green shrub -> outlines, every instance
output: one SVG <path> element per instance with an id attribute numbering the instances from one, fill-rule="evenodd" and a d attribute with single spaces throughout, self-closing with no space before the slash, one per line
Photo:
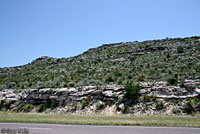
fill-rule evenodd
<path id="1" fill-rule="evenodd" d="M 105 105 L 103 104 L 101 104 L 97 106 L 97 110 L 101 110 L 105 108 Z"/>
<path id="2" fill-rule="evenodd" d="M 124 96 L 126 100 L 127 100 L 130 105 L 131 105 L 136 102 L 139 96 L 139 92 L 141 88 L 140 87 L 137 83 L 137 85 L 133 85 L 133 83 L 131 82 L 127 82 L 127 84 L 125 86 L 125 96 Z"/>
<path id="3" fill-rule="evenodd" d="M 4 106 L 5 100 L 0 100 L 0 111 Z"/>
<path id="4" fill-rule="evenodd" d="M 180 87 L 183 88 L 185 87 L 184 81 L 181 81 L 180 83 Z"/>
<path id="5" fill-rule="evenodd" d="M 5 100 L 1 100 L 0 103 L 0 104 L 4 105 L 3 104 L 7 102 Z"/>
<path id="6" fill-rule="evenodd" d="M 57 107 L 58 107 L 59 103 L 56 99 L 50 99 L 50 108 L 53 109 Z"/>
<path id="7" fill-rule="evenodd" d="M 123 114 L 128 113 L 130 112 L 130 109 L 128 105 L 125 105 L 123 109 L 122 108 L 122 113 L 125 113 Z"/>
<path id="8" fill-rule="evenodd" d="M 89 98 L 85 98 L 87 99 L 83 99 L 82 103 L 82 107 L 81 108 L 83 109 L 91 103 L 91 99 Z"/>
<path id="9" fill-rule="evenodd" d="M 196 97 L 198 96 L 192 98 L 194 101 L 195 102 L 199 103 L 200 101 L 200 97 Z"/>
<path id="10" fill-rule="evenodd" d="M 72 106 L 72 110 L 75 111 L 76 111 L 78 107 L 77 104 L 73 104 Z"/>
<path id="11" fill-rule="evenodd" d="M 118 104 L 124 103 L 124 99 L 122 98 L 121 98 L 117 100 L 117 104 L 120 105 Z"/>
<path id="12" fill-rule="evenodd" d="M 146 102 L 150 102 L 151 101 L 151 97 L 146 94 L 144 94 L 143 97 L 143 101 Z"/>
<path id="13" fill-rule="evenodd" d="M 46 110 L 47 108 L 48 107 L 44 104 L 40 104 L 37 108 L 37 112 L 42 112 Z"/>
<path id="14" fill-rule="evenodd" d="M 184 112 L 190 114 L 194 113 L 196 110 L 196 105 L 194 101 L 192 100 L 188 101 L 184 106 Z"/>
<path id="15" fill-rule="evenodd" d="M 130 61 L 132 62 L 136 59 L 135 55 L 134 57 L 130 57 Z"/>
<path id="16" fill-rule="evenodd" d="M 178 82 L 177 78 L 171 78 L 167 79 L 169 85 L 177 85 Z"/>
<path id="17" fill-rule="evenodd" d="M 177 52 L 180 53 L 184 53 L 184 48 L 182 47 L 177 47 Z"/>
<path id="18" fill-rule="evenodd" d="M 168 52 L 166 57 L 169 58 L 171 57 L 170 53 Z"/>
<path id="19" fill-rule="evenodd" d="M 6 110 L 10 109 L 11 102 L 10 104 L 10 102 L 6 102 L 6 100 L 0 100 L 0 111 L 1 109 Z"/>
<path id="20" fill-rule="evenodd" d="M 34 106 L 31 104 L 27 104 L 24 106 L 24 110 L 22 111 L 27 112 L 31 112 L 33 110 Z"/>
<path id="21" fill-rule="evenodd" d="M 89 104 L 85 101 L 83 101 L 82 104 L 82 109 L 83 109 Z"/>
<path id="22" fill-rule="evenodd" d="M 116 70 L 112 73 L 114 73 L 114 75 L 119 77 L 123 75 L 122 74 L 119 70 Z"/>
<path id="23" fill-rule="evenodd" d="M 22 101 L 20 101 L 20 102 L 17 107 L 17 108 L 14 109 L 15 112 L 20 112 L 24 111 L 24 106 L 25 108 L 26 103 Z"/>
<path id="24" fill-rule="evenodd" d="M 171 102 L 175 104 L 176 104 L 182 101 L 182 99 L 177 99 L 173 98 L 175 99 L 170 99 Z"/>
<path id="25" fill-rule="evenodd" d="M 145 79 L 145 75 L 143 74 L 138 77 L 138 81 L 144 81 Z"/>
<path id="26" fill-rule="evenodd" d="M 14 108 L 13 111 L 16 112 L 31 112 L 34 108 L 35 107 L 31 104 L 28 104 L 22 101 L 17 105 L 18 106 Z"/>
<path id="27" fill-rule="evenodd" d="M 151 95 L 152 101 L 157 102 L 157 98 L 156 95 L 152 95 L 152 97 Z"/>
<path id="28" fill-rule="evenodd" d="M 108 76 L 106 79 L 106 83 L 114 82 L 114 80 L 112 76 Z"/>
<path id="29" fill-rule="evenodd" d="M 73 82 L 69 82 L 68 85 L 70 87 L 74 87 L 75 84 Z"/>
<path id="30" fill-rule="evenodd" d="M 21 112 L 23 110 L 19 107 L 16 107 L 11 111 L 16 112 Z"/>
<path id="31" fill-rule="evenodd" d="M 156 102 L 156 109 L 159 110 L 163 109 L 164 108 L 164 104 L 162 100 L 161 102 Z"/>

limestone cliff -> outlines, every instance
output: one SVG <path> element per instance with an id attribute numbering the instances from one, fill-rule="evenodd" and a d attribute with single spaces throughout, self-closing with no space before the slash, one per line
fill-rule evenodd
<path id="1" fill-rule="evenodd" d="M 53 88 L 35 89 L 16 90 L 10 89 L 5 89 L 0 91 L 0 99 L 1 101 L 0 106 L 1 110 L 21 111 L 30 112 L 62 112 L 93 114 L 119 114 L 123 113 L 144 114 L 156 114 L 160 113 L 167 114 L 179 114 L 191 112 L 200 112 L 200 80 L 185 80 L 184 83 L 179 84 L 175 86 L 168 85 L 168 83 L 164 81 L 158 82 L 141 82 L 140 85 L 141 89 L 139 93 L 139 97 L 136 103 L 130 106 L 127 106 L 125 101 L 123 101 L 125 93 L 124 86 L 115 85 L 99 86 L 86 86 L 74 88 L 63 88 L 57 89 Z M 190 108 L 191 111 L 186 111 Z M 43 109 L 41 110 L 42 105 Z"/>

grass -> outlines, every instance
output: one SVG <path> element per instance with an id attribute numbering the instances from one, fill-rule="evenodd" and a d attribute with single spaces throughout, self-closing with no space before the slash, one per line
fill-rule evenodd
<path id="1" fill-rule="evenodd" d="M 200 115 L 190 116 L 189 115 L 185 116 L 179 116 L 159 115 L 142 115 L 142 116 L 124 115 L 107 116 L 99 115 L 85 115 L 65 114 L 54 114 L 34 113 L 18 113 L 4 112 L 0 112 L 0 122 L 11 122 L 32 123 L 39 123 L 60 124 L 66 124 L 97 125 L 133 125 L 154 126 L 185 126 L 196 127 L 200 127 Z"/>

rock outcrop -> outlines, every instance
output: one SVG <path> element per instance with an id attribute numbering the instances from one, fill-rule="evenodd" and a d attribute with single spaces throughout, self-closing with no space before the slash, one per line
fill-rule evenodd
<path id="1" fill-rule="evenodd" d="M 111 108 L 111 109 L 115 111 L 124 109 L 125 105 L 123 101 L 120 102 L 123 98 L 125 94 L 125 90 L 123 86 L 109 85 L 107 86 L 98 86 L 100 87 L 92 86 L 87 86 L 74 88 L 70 88 L 54 89 L 50 88 L 40 89 L 29 89 L 23 90 L 5 89 L 0 91 L 1 107 L 7 106 L 7 108 L 12 110 L 13 108 L 18 107 L 21 102 L 34 105 L 39 105 L 43 104 L 47 106 L 47 108 L 51 107 L 51 102 L 57 103 L 56 108 L 52 111 L 77 112 L 81 112 L 79 111 L 88 112 L 89 109 L 90 112 L 103 111 L 105 114 L 105 109 Z M 155 113 L 155 111 L 160 111 L 157 105 L 161 102 L 164 103 L 162 107 L 166 107 L 164 112 L 169 112 L 169 108 L 173 107 L 177 108 L 176 104 L 179 105 L 179 108 L 184 106 L 186 102 L 186 99 L 195 97 L 200 98 L 200 80 L 186 80 L 182 85 L 174 86 L 170 86 L 165 82 L 146 82 L 140 83 L 141 90 L 139 91 L 140 97 L 138 101 L 134 106 L 130 108 L 129 112 L 134 113 Z M 174 104 L 170 102 L 174 99 L 182 99 L 180 106 L 179 103 Z M 144 96 L 149 99 L 144 100 Z M 84 102 L 86 106 L 82 107 Z"/>
<path id="2" fill-rule="evenodd" d="M 154 95 L 158 98 L 164 98 L 181 99 L 195 97 L 199 95 L 200 94 L 200 90 L 197 86 L 197 89 L 195 86 L 199 84 L 199 80 L 186 80 L 182 88 L 179 84 L 179 86 L 169 86 L 168 87 L 167 82 L 159 82 L 151 83 L 145 82 L 140 84 L 143 89 L 139 92 L 142 94 Z"/>

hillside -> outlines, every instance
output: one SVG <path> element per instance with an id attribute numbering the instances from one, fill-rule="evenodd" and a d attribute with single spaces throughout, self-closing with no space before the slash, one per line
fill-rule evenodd
<path id="1" fill-rule="evenodd" d="M 143 81 L 146 82 L 165 81 L 172 78 L 181 82 L 187 79 L 200 79 L 200 36 L 194 36 L 196 37 L 178 38 L 173 38 L 175 39 L 168 38 L 160 40 L 154 40 L 139 42 L 126 42 L 110 44 L 106 44 L 99 47 L 90 49 L 82 54 L 74 57 L 57 59 L 58 58 L 45 57 L 41 57 L 28 64 L 21 66 L 5 68 L 0 68 L 0 89 L 12 88 L 14 89 L 37 88 L 55 88 L 87 86 L 90 85 L 97 86 L 110 84 L 121 85 L 125 85 L 128 81 L 139 82 Z"/>

